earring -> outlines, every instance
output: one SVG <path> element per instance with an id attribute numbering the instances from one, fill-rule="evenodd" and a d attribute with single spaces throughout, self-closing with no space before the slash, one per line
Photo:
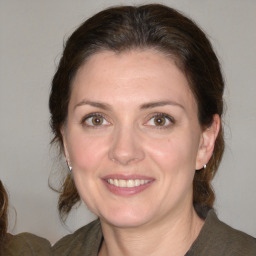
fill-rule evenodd
<path id="1" fill-rule="evenodd" d="M 207 165 L 206 164 L 202 167 L 205 169 L 206 169 Z"/>
<path id="2" fill-rule="evenodd" d="M 69 163 L 69 161 L 66 161 L 68 167 L 70 172 L 72 172 L 72 167 Z"/>

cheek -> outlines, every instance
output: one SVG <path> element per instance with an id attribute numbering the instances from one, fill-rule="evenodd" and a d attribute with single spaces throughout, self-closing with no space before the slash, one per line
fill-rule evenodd
<path id="1" fill-rule="evenodd" d="M 106 138 L 100 138 L 85 136 L 81 136 L 77 134 L 71 138 L 70 139 L 71 142 L 69 146 L 70 159 L 74 169 L 83 170 L 94 170 L 99 165 L 100 165 L 104 157 L 105 157 L 108 143 Z"/>
<path id="2" fill-rule="evenodd" d="M 178 134 L 169 138 L 153 141 L 148 141 L 147 146 L 147 150 L 149 154 L 151 159 L 159 166 L 163 169 L 167 171 L 172 169 L 172 172 L 179 171 L 185 169 L 189 171 L 194 170 L 196 161 L 197 150 L 198 144 L 197 139 L 192 138 L 189 133 L 181 133 L 180 135 Z M 195 135 L 192 136 L 196 137 Z"/>

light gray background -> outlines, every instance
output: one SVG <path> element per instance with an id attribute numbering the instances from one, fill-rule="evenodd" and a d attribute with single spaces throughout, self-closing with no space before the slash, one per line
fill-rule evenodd
<path id="1" fill-rule="evenodd" d="M 63 41 L 82 21 L 103 8 L 116 4 L 150 3 L 148 1 L 60 0 L 0 0 L 0 136 L 0 177 L 9 191 L 11 205 L 9 231 L 15 233 L 27 231 L 49 238 L 52 243 L 65 234 L 78 228 L 92 219 L 93 215 L 89 213 L 84 205 L 72 213 L 65 228 L 59 221 L 56 208 L 57 202 L 57 194 L 48 189 L 48 176 L 58 179 L 58 175 L 54 171 L 59 168 L 54 151 L 49 146 L 51 136 L 49 128 L 48 98 L 50 83 L 62 50 Z M 199 0 L 167 0 L 159 2 L 177 8 L 194 19 L 208 33 L 221 61 L 226 82 L 225 98 L 228 107 L 225 117 L 226 142 L 227 144 L 223 162 L 214 183 L 217 195 L 216 208 L 220 218 L 229 224 L 250 234 L 256 236 L 256 169 L 255 165 L 256 151 L 256 84 L 256 0 L 217 0 L 213 1 Z M 15 209 L 18 214 L 15 222 Z"/>

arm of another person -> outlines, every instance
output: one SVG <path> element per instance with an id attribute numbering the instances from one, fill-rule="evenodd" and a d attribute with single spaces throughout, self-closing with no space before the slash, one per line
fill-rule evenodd
<path id="1" fill-rule="evenodd" d="M 29 233 L 23 233 L 16 235 L 12 235 L 7 233 L 8 220 L 7 216 L 8 204 L 8 196 L 6 191 L 0 179 L 0 256 L 39 256 L 47 256 L 51 255 L 51 246 L 49 242 L 45 239 Z"/>

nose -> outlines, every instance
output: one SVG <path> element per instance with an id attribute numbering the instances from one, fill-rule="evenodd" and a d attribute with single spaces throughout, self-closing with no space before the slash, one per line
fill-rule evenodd
<path id="1" fill-rule="evenodd" d="M 140 138 L 132 128 L 131 129 L 125 128 L 127 129 L 119 129 L 118 131 L 114 131 L 113 139 L 112 142 L 108 155 L 110 160 L 115 162 L 121 165 L 128 165 L 134 163 L 136 163 L 144 159 L 145 155 L 142 147 Z"/>

